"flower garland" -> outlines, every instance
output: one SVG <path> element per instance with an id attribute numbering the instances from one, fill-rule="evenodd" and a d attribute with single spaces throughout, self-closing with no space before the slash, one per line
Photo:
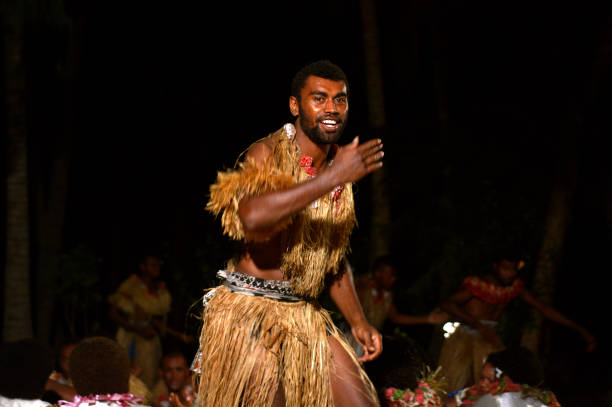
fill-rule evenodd
<path id="1" fill-rule="evenodd" d="M 441 398 L 439 394 L 443 393 L 442 388 L 442 380 L 437 378 L 441 368 L 439 367 L 434 373 L 429 373 L 428 366 L 426 372 L 422 374 L 422 378 L 418 381 L 417 386 L 414 391 L 407 389 L 403 390 L 392 387 L 387 388 L 384 392 L 385 399 L 393 406 L 404 407 L 441 407 L 442 403 Z"/>
<path id="2" fill-rule="evenodd" d="M 310 156 L 306 155 L 302 155 L 300 159 L 300 165 L 310 177 L 314 177 L 317 173 L 317 169 L 316 168 L 312 166 L 313 160 L 314 159 Z"/>
<path id="3" fill-rule="evenodd" d="M 506 378 L 493 383 L 491 390 L 487 392 L 482 391 L 477 384 L 470 387 L 466 392 L 466 394 L 462 400 L 461 407 L 474 405 L 477 400 L 486 394 L 497 395 L 508 392 L 519 392 L 526 397 L 532 397 L 537 399 L 549 407 L 561 407 L 553 392 L 538 389 L 525 385 L 519 385 Z"/>
<path id="4" fill-rule="evenodd" d="M 105 402 L 109 404 L 114 403 L 122 407 L 131 407 L 135 404 L 139 404 L 143 399 L 142 397 L 137 397 L 130 393 L 120 394 L 117 393 L 113 394 L 102 394 L 83 396 L 75 395 L 75 396 L 72 402 L 64 400 L 59 400 L 59 405 L 62 407 L 77 407 L 82 404 L 94 405 L 99 402 Z"/>
<path id="5" fill-rule="evenodd" d="M 300 165 L 304 170 L 311 178 L 316 176 L 317 170 L 316 168 L 312 166 L 313 162 L 313 158 L 310 156 L 302 154 L 300 161 Z M 331 192 L 331 196 L 332 202 L 335 202 L 338 206 L 340 196 L 344 188 L 344 185 L 337 185 Z M 313 203 L 313 207 L 316 208 L 318 207 L 318 200 Z M 331 161 L 329 165 L 331 166 Z"/>
<path id="6" fill-rule="evenodd" d="M 511 286 L 505 287 L 486 282 L 479 277 L 471 276 L 465 279 L 462 286 L 465 289 L 469 291 L 475 296 L 490 304 L 505 304 L 518 295 L 523 286 L 523 282 L 519 279 L 516 279 Z"/>

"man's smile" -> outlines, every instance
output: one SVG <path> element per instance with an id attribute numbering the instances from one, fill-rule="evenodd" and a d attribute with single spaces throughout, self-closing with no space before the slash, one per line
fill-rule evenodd
<path id="1" fill-rule="evenodd" d="M 324 119 L 319 122 L 324 130 L 331 132 L 334 132 L 338 130 L 339 126 L 341 123 L 341 121 L 334 119 Z"/>

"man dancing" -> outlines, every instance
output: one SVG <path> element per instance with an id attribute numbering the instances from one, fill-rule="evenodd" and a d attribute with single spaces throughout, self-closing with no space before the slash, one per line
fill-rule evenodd
<path id="1" fill-rule="evenodd" d="M 465 279 L 460 289 L 443 301 L 440 308 L 461 322 L 459 328 L 444 341 L 438 361 L 447 385 L 446 391 L 450 393 L 479 382 L 483 365 L 488 355 L 506 348 L 496 330 L 497 324 L 508 304 L 515 298 L 520 298 L 527 304 L 541 313 L 543 317 L 572 329 L 579 333 L 587 343 L 586 351 L 593 351 L 597 344 L 595 337 L 581 325 L 569 319 L 554 308 L 537 300 L 523 285 L 518 273 L 524 263 L 511 253 L 502 251 L 495 260 L 491 272 L 482 277 L 470 276 Z"/>
<path id="2" fill-rule="evenodd" d="M 375 359 L 382 350 L 380 333 L 365 320 L 347 267 L 341 265 L 355 221 L 351 184 L 382 166 L 382 141 L 377 139 L 360 144 L 358 138 L 340 148 L 337 143 L 348 118 L 348 84 L 343 70 L 328 61 L 319 61 L 302 68 L 294 77 L 289 101 L 290 113 L 298 119 L 253 144 L 235 170 L 220 172 L 210 191 L 209 211 L 220 216 L 224 232 L 232 238 L 244 242 L 243 249 L 228 262 L 226 271 L 220 272 L 226 283 L 206 293 L 200 348 L 193 367 L 199 374 L 199 406 L 364 406 L 379 405 L 375 390 L 358 362 Z M 330 280 L 330 295 L 351 326 L 353 334 L 366 351 L 358 361 L 349 345 L 345 343 L 327 313 L 315 300 Z"/>

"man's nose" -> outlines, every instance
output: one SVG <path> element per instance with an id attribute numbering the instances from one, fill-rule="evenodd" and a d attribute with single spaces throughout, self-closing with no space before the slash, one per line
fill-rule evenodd
<path id="1" fill-rule="evenodd" d="M 328 112 L 337 112 L 338 110 L 336 104 L 333 99 L 329 99 L 325 105 L 325 111 Z"/>

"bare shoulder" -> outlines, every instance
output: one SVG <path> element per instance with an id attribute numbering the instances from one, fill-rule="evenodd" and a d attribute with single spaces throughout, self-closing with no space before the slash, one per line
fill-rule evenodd
<path id="1" fill-rule="evenodd" d="M 258 163 L 265 161 L 272 153 L 273 147 L 272 141 L 267 137 L 252 144 L 249 148 L 247 152 L 246 157 L 253 160 Z"/>

